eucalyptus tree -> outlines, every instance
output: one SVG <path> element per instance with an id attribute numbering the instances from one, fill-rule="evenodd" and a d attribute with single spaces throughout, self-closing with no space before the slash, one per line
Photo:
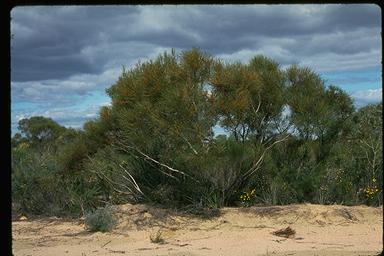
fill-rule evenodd
<path id="1" fill-rule="evenodd" d="M 291 121 L 296 130 L 296 134 L 300 139 L 309 140 L 314 140 L 318 139 L 323 142 L 337 138 L 335 136 L 340 134 L 347 128 L 344 124 L 352 115 L 354 111 L 353 102 L 349 95 L 338 87 L 332 85 L 327 87 L 324 80 L 315 72 L 308 68 L 303 68 L 293 65 L 286 70 L 286 81 L 288 96 L 288 102 L 291 112 Z"/>
<path id="2" fill-rule="evenodd" d="M 49 118 L 41 116 L 34 116 L 30 118 L 21 119 L 18 123 L 18 130 L 20 131 L 21 137 L 24 137 L 29 143 L 34 145 L 51 142 L 60 136 L 67 129 L 56 122 Z M 15 137 L 19 137 L 18 133 Z"/>
<path id="3" fill-rule="evenodd" d="M 245 142 L 250 139 L 257 143 L 262 143 L 273 138 L 274 131 L 271 128 L 271 121 L 279 117 L 284 107 L 284 74 L 280 69 L 278 63 L 264 56 L 255 56 L 247 65 L 239 62 L 231 63 L 225 63 L 219 62 L 215 65 L 214 74 L 211 84 L 213 88 L 214 104 L 215 109 L 220 121 L 220 125 L 232 134 L 237 141 Z"/>
<path id="4" fill-rule="evenodd" d="M 137 197 L 154 197 L 156 191 L 160 191 L 181 188 L 181 184 L 187 178 L 190 183 L 197 180 L 189 163 L 202 158 L 206 151 L 207 143 L 213 139 L 213 127 L 216 122 L 211 106 L 211 99 L 210 94 L 206 89 L 207 83 L 212 75 L 213 58 L 207 54 L 197 49 L 178 53 L 174 51 L 160 55 L 156 58 L 143 63 L 139 62 L 135 67 L 129 70 L 124 69 L 120 77 L 107 91 L 112 101 L 111 106 L 103 111 L 104 126 L 100 123 L 87 124 L 87 131 L 98 131 L 100 125 L 106 128 L 102 133 L 110 145 L 109 151 L 115 152 L 115 157 L 100 153 L 95 156 L 104 159 L 90 158 L 92 168 L 99 166 L 101 170 L 108 170 L 98 163 L 115 162 L 107 168 L 114 168 L 114 171 L 98 172 L 113 188 L 127 194 L 137 193 Z M 116 176 L 121 177 L 125 182 L 116 181 Z M 164 201 L 164 195 L 159 198 Z"/>
<path id="5" fill-rule="evenodd" d="M 107 91 L 112 100 L 111 114 L 116 120 L 118 125 L 121 129 L 121 136 L 128 138 L 129 144 L 137 149 L 146 150 L 156 147 L 161 148 L 162 154 L 172 151 L 176 148 L 180 150 L 189 150 L 197 155 L 204 140 L 212 136 L 212 129 L 214 118 L 209 107 L 209 99 L 203 88 L 211 73 L 212 58 L 196 49 L 191 51 L 187 51 L 178 56 L 173 51 L 171 54 L 165 53 L 154 60 L 139 64 L 133 69 L 123 72 L 116 83 Z"/>
<path id="6" fill-rule="evenodd" d="M 286 104 L 285 94 L 284 73 L 280 68 L 278 63 L 271 59 L 260 55 L 251 59 L 249 63 L 233 62 L 224 62 L 219 60 L 215 63 L 213 76 L 210 82 L 212 90 L 213 108 L 217 116 L 219 123 L 241 147 L 235 143 L 227 143 L 227 153 L 229 157 L 232 154 L 240 156 L 235 162 L 242 164 L 226 175 L 226 184 L 221 186 L 222 193 L 228 195 L 225 200 L 229 200 L 238 191 L 247 187 L 252 183 L 256 173 L 262 169 L 264 159 L 269 150 L 276 144 L 285 140 L 288 135 L 285 131 L 276 129 L 276 123 L 281 121 L 282 113 Z M 222 173 L 230 172 L 229 164 L 227 170 Z"/>

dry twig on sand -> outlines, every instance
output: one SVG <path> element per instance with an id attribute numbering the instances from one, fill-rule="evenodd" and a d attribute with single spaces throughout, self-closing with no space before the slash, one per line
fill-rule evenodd
<path id="1" fill-rule="evenodd" d="M 282 229 L 272 232 L 272 234 L 277 236 L 282 237 L 288 238 L 293 237 L 296 233 L 296 231 L 290 227 L 289 226 L 286 228 Z"/>

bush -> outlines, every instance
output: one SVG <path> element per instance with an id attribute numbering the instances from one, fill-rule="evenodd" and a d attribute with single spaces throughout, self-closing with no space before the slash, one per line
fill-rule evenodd
<path id="1" fill-rule="evenodd" d="M 104 232 L 112 230 L 115 226 L 117 222 L 116 218 L 115 217 L 111 208 L 111 207 L 106 206 L 108 207 L 100 208 L 96 209 L 94 212 L 86 214 L 85 221 L 85 225 L 88 230 L 93 232 L 98 231 Z"/>
<path id="2" fill-rule="evenodd" d="M 165 242 L 164 237 L 163 239 L 161 230 L 157 230 L 159 231 L 155 234 L 151 234 L 150 237 L 150 241 L 153 243 L 164 244 Z"/>
<path id="3" fill-rule="evenodd" d="M 12 210 L 16 213 L 25 214 L 58 214 L 62 205 L 64 194 L 60 178 L 59 180 L 55 171 L 55 162 L 53 156 L 46 152 L 42 153 L 32 152 L 34 151 L 27 146 L 21 145 L 12 149 L 12 170 L 11 174 L 12 188 L 12 200 L 14 207 Z"/>

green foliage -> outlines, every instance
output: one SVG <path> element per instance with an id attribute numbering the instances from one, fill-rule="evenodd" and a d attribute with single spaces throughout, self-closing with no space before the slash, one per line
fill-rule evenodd
<path id="1" fill-rule="evenodd" d="M 360 109 L 355 115 L 354 118 L 353 129 L 349 138 L 348 138 L 346 147 L 350 149 L 354 166 L 354 170 L 352 173 L 355 178 L 354 184 L 358 185 L 358 193 L 364 200 L 367 203 L 376 205 L 382 203 L 383 194 L 381 189 L 383 185 L 383 181 L 382 134 L 382 103 L 377 104 L 372 104 Z M 361 191 L 376 190 L 375 188 L 379 189 L 371 196 L 366 196 L 366 194 Z"/>
<path id="2" fill-rule="evenodd" d="M 85 215 L 85 225 L 88 230 L 92 232 L 100 231 L 103 232 L 111 231 L 116 225 L 117 221 L 113 213 L 113 209 L 112 208 L 107 206 L 103 208 L 99 208 L 94 211 Z"/>
<path id="3" fill-rule="evenodd" d="M 11 175 L 12 183 L 12 199 L 17 210 L 24 213 L 32 213 L 37 214 L 48 213 L 56 213 L 56 207 L 51 207 L 59 203 L 61 190 L 59 185 L 59 181 L 55 178 L 54 171 L 54 161 L 50 155 L 46 154 L 41 155 L 38 153 L 33 151 L 26 143 L 22 143 L 12 150 L 12 171 Z"/>
<path id="4" fill-rule="evenodd" d="M 252 59 L 248 65 L 237 63 L 223 64 L 219 62 L 214 66 L 214 76 L 210 82 L 213 88 L 214 103 L 213 107 L 220 120 L 220 124 L 231 133 L 237 141 L 246 141 L 252 137 L 258 141 L 261 139 L 265 140 L 271 132 L 271 121 L 279 116 L 283 108 L 284 102 L 283 94 L 284 92 L 284 78 L 283 73 L 276 62 L 263 56 L 257 56 Z"/>
<path id="5" fill-rule="evenodd" d="M 130 70 L 124 70 L 118 80 L 106 91 L 112 100 L 112 106 L 100 108 L 99 117 L 85 123 L 82 131 L 64 128 L 49 118 L 33 117 L 19 121 L 19 131 L 12 139 L 12 197 L 14 210 L 25 213 L 46 214 L 71 214 L 76 216 L 109 203 L 143 202 L 181 208 L 201 216 L 217 216 L 220 207 L 227 206 L 261 204 L 286 204 L 299 202 L 379 205 L 383 203 L 382 146 L 382 103 L 367 106 L 358 110 L 354 109 L 352 99 L 338 87 L 328 84 L 313 70 L 294 65 L 284 70 L 275 61 L 264 56 L 256 56 L 248 63 L 225 63 L 197 49 L 189 51 L 165 53 L 152 60 L 138 64 Z M 99 229 L 109 225 L 102 222 L 105 209 L 87 215 L 92 227 Z M 219 123 L 229 134 L 213 137 L 213 127 Z"/>
<path id="6" fill-rule="evenodd" d="M 216 196 L 217 207 L 221 207 L 227 205 L 233 205 L 238 199 L 238 195 L 243 187 L 247 185 L 247 181 L 242 177 L 252 166 L 255 156 L 257 156 L 257 148 L 252 147 L 250 144 L 240 144 L 230 138 L 228 140 L 216 143 L 207 151 L 206 155 L 199 159 L 201 161 L 194 161 L 199 165 L 198 167 L 196 176 L 201 180 L 205 181 L 210 189 L 209 197 Z"/>
<path id="7" fill-rule="evenodd" d="M 18 128 L 22 135 L 27 139 L 29 143 L 33 144 L 53 141 L 66 129 L 61 126 L 54 121 L 52 119 L 40 116 L 35 116 L 28 119 L 24 119 L 20 120 L 18 124 Z"/>
<path id="8" fill-rule="evenodd" d="M 211 136 L 214 119 L 209 108 L 209 102 L 203 87 L 210 73 L 211 58 L 197 50 L 183 52 L 180 57 L 172 53 L 159 56 L 156 60 L 141 64 L 132 70 L 123 72 L 116 84 L 107 90 L 112 99 L 111 115 L 115 118 L 122 135 L 127 138 L 129 144 L 143 150 L 147 150 L 158 146 L 162 147 L 162 154 L 166 157 L 173 152 L 174 148 L 186 151 L 197 151 L 202 145 L 204 139 Z"/>
<path id="9" fill-rule="evenodd" d="M 15 136 L 17 141 L 12 148 L 12 191 L 13 211 L 25 213 L 52 215 L 73 215 L 77 216 L 84 213 L 85 210 L 94 208 L 100 204 L 97 199 L 100 194 L 99 189 L 97 185 L 89 174 L 83 172 L 79 163 L 81 160 L 81 155 L 85 150 L 83 144 L 79 143 L 82 134 L 72 129 L 68 129 L 60 127 L 60 133 L 53 137 L 43 139 L 39 141 L 25 137 Z M 29 123 L 35 127 L 43 127 L 47 119 L 38 119 L 31 118 Z M 59 127 L 57 124 L 53 124 L 51 119 L 48 123 L 53 127 Z M 26 120 L 20 120 L 25 130 Z M 41 124 L 37 121 L 39 120 L 43 123 Z"/>
<path id="10" fill-rule="evenodd" d="M 341 89 L 334 86 L 325 87 L 325 82 L 321 79 L 319 75 L 306 68 L 300 68 L 296 66 L 292 66 L 287 71 L 287 81 L 288 85 L 287 89 L 289 97 L 288 104 L 291 110 L 291 122 L 297 130 L 298 135 L 305 140 L 314 139 L 318 139 L 329 142 L 337 139 L 336 135 L 339 135 L 347 126 L 345 121 L 350 117 L 354 110 L 352 99 L 344 92 Z"/>
<path id="11" fill-rule="evenodd" d="M 61 153 L 58 157 L 57 160 L 63 172 L 74 172 L 75 170 L 79 170 L 81 167 L 82 161 L 85 157 L 89 151 L 85 143 L 84 144 L 82 140 L 77 140 L 72 143 L 67 144 L 63 146 L 62 147 Z"/>

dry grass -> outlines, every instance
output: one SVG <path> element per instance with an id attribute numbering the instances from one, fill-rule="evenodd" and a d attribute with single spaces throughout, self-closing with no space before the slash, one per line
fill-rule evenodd
<path id="1" fill-rule="evenodd" d="M 338 212 L 341 216 L 351 221 L 356 221 L 358 220 L 355 215 L 351 212 L 352 211 L 346 208 L 341 208 L 343 209 L 339 209 Z"/>
<path id="2" fill-rule="evenodd" d="M 151 234 L 150 237 L 150 241 L 153 243 L 161 244 L 165 244 L 165 241 L 163 237 L 162 236 L 162 232 L 163 231 L 159 230 L 154 234 Z"/>

